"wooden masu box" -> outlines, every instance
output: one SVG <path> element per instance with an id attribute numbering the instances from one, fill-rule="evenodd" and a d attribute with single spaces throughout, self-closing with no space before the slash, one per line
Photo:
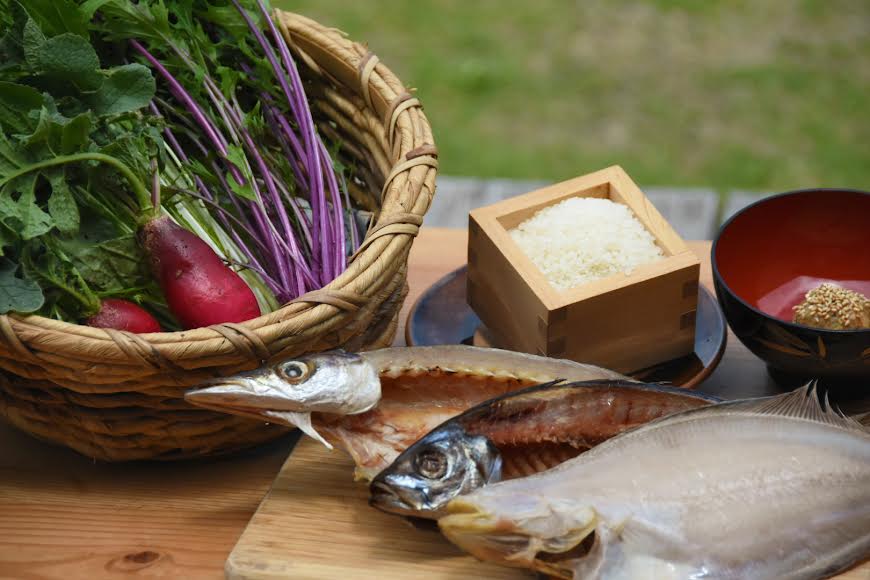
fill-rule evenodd
<path id="1" fill-rule="evenodd" d="M 593 364 L 628 373 L 688 354 L 693 351 L 700 265 L 697 257 L 622 169 L 615 166 L 471 211 L 468 256 L 468 302 L 486 327 L 494 346 Z M 556 290 L 507 233 L 539 210 L 573 196 L 606 198 L 626 205 L 653 236 L 666 257 L 654 263 L 637 267 L 628 275 L 621 273 L 564 291 Z"/>

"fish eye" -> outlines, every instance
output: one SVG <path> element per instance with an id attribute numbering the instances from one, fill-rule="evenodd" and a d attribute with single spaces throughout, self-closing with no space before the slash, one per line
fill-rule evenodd
<path id="1" fill-rule="evenodd" d="M 427 449 L 420 454 L 416 460 L 416 468 L 419 473 L 425 477 L 431 479 L 439 479 L 445 476 L 448 468 L 448 461 L 446 455 L 442 452 L 436 449 Z"/>
<path id="2" fill-rule="evenodd" d="M 296 383 L 303 381 L 310 375 L 311 371 L 310 367 L 306 363 L 298 361 L 289 361 L 278 366 L 278 372 L 281 377 L 291 382 Z"/>

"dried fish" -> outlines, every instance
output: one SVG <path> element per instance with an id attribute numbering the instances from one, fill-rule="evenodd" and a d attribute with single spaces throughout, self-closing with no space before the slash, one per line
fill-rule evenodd
<path id="1" fill-rule="evenodd" d="M 447 502 L 455 497 L 499 480 L 526 476 L 554 467 L 622 432 L 666 415 L 719 402 L 717 398 L 680 389 L 631 382 L 607 380 L 569 383 L 554 382 L 507 394 L 482 403 L 440 425 L 408 448 L 372 481 L 370 503 L 381 510 L 406 515 L 433 518 L 440 517 Z"/>
<path id="2" fill-rule="evenodd" d="M 771 398 L 724 403 L 672 415 L 612 438 L 593 449 L 550 470 L 529 477 L 492 484 L 452 500 L 438 526 L 451 541 L 481 559 L 534 569 L 563 578 L 617 579 L 654 578 L 663 580 L 700 578 L 807 579 L 828 577 L 870 557 L 870 430 L 819 401 L 815 388 L 809 385 L 794 392 Z"/>
<path id="3" fill-rule="evenodd" d="M 486 400 L 530 386 L 558 379 L 577 381 L 601 379 L 616 380 L 630 380 L 621 374 L 598 367 L 562 360 L 502 350 L 459 345 L 446 345 L 427 347 L 400 347 L 365 352 L 360 355 L 380 373 L 382 395 L 378 405 L 366 413 L 350 416 L 320 414 L 314 415 L 314 426 L 328 441 L 350 453 L 356 465 L 356 478 L 367 482 L 395 460 L 403 450 L 443 422 Z"/>

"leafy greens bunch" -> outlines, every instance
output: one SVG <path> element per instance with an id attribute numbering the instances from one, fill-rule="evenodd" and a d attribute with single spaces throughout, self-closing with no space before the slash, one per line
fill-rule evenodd
<path id="1" fill-rule="evenodd" d="M 140 113 L 155 95 L 155 81 L 149 69 L 139 63 L 102 64 L 113 59 L 100 57 L 90 41 L 87 13 L 73 4 L 49 0 L 29 0 L 24 4 L 8 0 L 0 0 L 0 253 L 0 312 L 35 312 L 50 317 L 74 321 L 97 314 L 103 298 L 110 296 L 150 302 L 158 311 L 163 299 L 151 276 L 135 236 L 139 216 L 152 207 L 149 193 L 135 176 L 150 174 L 150 165 L 162 145 L 160 120 Z"/>
<path id="2" fill-rule="evenodd" d="M 316 129 L 297 68 L 284 39 L 263 0 L 0 0 L 0 312 L 31 312 L 71 321 L 103 317 L 108 296 L 144 303 L 171 325 L 165 306 L 186 327 L 247 319 L 327 283 L 343 271 L 358 242 L 344 179 Z"/>

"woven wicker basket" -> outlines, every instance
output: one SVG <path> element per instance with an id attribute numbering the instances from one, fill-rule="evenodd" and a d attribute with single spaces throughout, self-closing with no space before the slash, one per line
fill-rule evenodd
<path id="1" fill-rule="evenodd" d="M 343 34 L 295 14 L 275 12 L 304 77 L 312 81 L 309 94 L 321 131 L 341 140 L 348 159 L 358 170 L 359 180 L 350 187 L 355 201 L 378 216 L 344 274 L 323 289 L 314 291 L 265 316 L 240 324 L 226 324 L 179 332 L 138 335 L 65 323 L 40 317 L 0 316 L 0 413 L 18 428 L 100 460 L 171 459 L 226 452 L 269 440 L 286 431 L 280 427 L 192 408 L 181 399 L 185 389 L 206 379 L 252 368 L 263 362 L 336 347 L 357 350 L 389 345 L 395 333 L 399 309 L 407 291 L 406 272 L 408 253 L 434 192 L 438 157 L 431 132 L 418 100 L 410 95 L 399 80 L 364 47 L 345 38 Z"/>

